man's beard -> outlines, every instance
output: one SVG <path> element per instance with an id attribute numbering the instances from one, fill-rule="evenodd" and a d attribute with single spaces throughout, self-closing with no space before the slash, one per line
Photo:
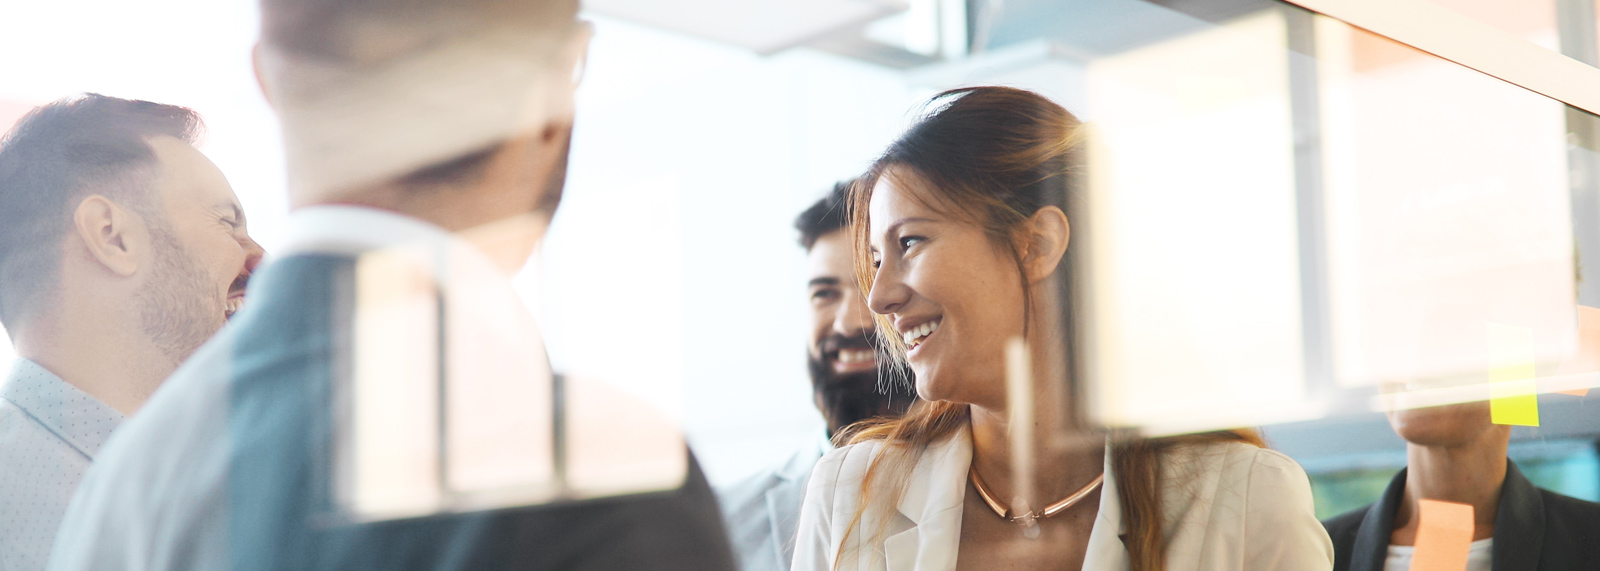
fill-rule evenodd
<path id="1" fill-rule="evenodd" d="M 225 323 L 225 311 L 208 277 L 173 234 L 168 229 L 152 227 L 151 232 L 155 253 L 152 274 L 137 294 L 142 329 L 150 340 L 175 368 L 196 351 Z"/>
<path id="2" fill-rule="evenodd" d="M 886 368 L 880 365 L 875 370 L 844 374 L 834 373 L 831 363 L 841 349 L 855 349 L 876 350 L 868 337 L 849 337 L 834 335 L 822 343 L 822 356 L 808 355 L 808 365 L 814 392 L 818 397 L 831 430 L 834 426 L 842 428 L 860 421 L 877 417 L 898 416 L 904 413 L 916 397 L 910 372 L 885 374 Z"/>

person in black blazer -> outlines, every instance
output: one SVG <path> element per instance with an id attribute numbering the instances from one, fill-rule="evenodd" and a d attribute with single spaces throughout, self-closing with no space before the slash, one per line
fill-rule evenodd
<path id="1" fill-rule="evenodd" d="M 1408 467 L 1397 473 L 1378 502 L 1323 521 L 1335 547 L 1335 571 L 1394 571 L 1388 561 L 1407 562 L 1418 531 L 1418 500 L 1427 499 L 1469 504 L 1474 507 L 1474 538 L 1467 571 L 1546 571 L 1593 568 L 1600 564 L 1600 505 L 1536 488 L 1506 456 L 1511 426 L 1492 424 L 1487 401 L 1391 412 L 1389 418 L 1394 430 L 1407 441 Z"/>

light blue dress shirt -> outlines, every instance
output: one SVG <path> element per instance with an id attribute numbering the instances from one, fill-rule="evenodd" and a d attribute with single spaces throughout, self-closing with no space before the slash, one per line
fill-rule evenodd
<path id="1" fill-rule="evenodd" d="M 118 411 L 77 389 L 30 360 L 18 358 L 0 389 L 0 571 L 35 571 L 44 569 L 61 519 L 80 480 L 103 443 L 124 418 Z"/>

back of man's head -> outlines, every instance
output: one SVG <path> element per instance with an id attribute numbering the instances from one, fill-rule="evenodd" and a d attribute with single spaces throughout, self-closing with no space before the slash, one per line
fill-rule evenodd
<path id="1" fill-rule="evenodd" d="M 575 72 L 587 40 L 586 28 L 576 22 L 577 0 L 261 0 L 262 34 L 256 61 L 264 89 L 283 124 L 292 200 L 298 204 L 337 199 L 342 192 L 390 180 L 483 151 L 552 123 L 570 123 Z"/>
<path id="2" fill-rule="evenodd" d="M 58 287 L 63 239 L 73 228 L 72 214 L 80 201 L 91 195 L 101 195 L 133 211 L 156 225 L 162 220 L 160 194 L 152 189 L 158 162 L 147 139 L 170 135 L 193 145 L 201 130 L 200 116 L 182 107 L 89 94 L 50 103 L 28 113 L 0 141 L 0 320 L 14 337 L 48 301 L 48 295 Z"/>

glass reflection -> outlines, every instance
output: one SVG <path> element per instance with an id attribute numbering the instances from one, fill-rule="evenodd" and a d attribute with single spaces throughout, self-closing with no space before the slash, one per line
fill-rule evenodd
<path id="1" fill-rule="evenodd" d="M 1595 560 L 1582 542 L 1598 513 L 1600 426 L 1583 399 L 1600 381 L 1600 308 L 1600 281 L 1591 278 L 1600 240 L 1600 118 L 1514 84 L 1567 85 L 1527 54 L 1478 50 L 1531 71 L 1505 82 L 1288 3 L 1264 0 L 772 1 L 729 9 L 710 0 L 592 2 L 593 37 L 569 3 L 265 0 L 258 7 L 168 0 L 139 9 L 92 3 L 79 9 L 115 16 L 116 29 L 83 24 L 47 2 L 0 8 L 0 19 L 30 23 L 0 38 L 0 123 L 68 92 L 158 94 L 216 117 L 215 143 L 150 141 L 158 165 L 194 175 L 196 192 L 238 187 L 234 227 L 167 261 L 151 287 L 128 288 L 60 338 L 91 348 L 68 360 L 41 350 L 23 312 L 59 310 L 31 299 L 19 235 L 50 225 L 70 247 L 95 243 L 78 220 L 0 208 L 0 317 L 20 356 L 0 392 L 0 460 L 31 452 L 34 435 L 70 459 L 48 477 L 0 478 L 0 530 L 21 520 L 14 496 L 47 488 L 58 501 L 24 534 L 0 534 L 0 567 L 43 568 L 61 516 L 54 568 L 459 568 L 519 561 L 535 567 L 807 569 L 1024 566 L 1294 568 L 1425 565 L 1440 552 L 1471 565 Z M 1436 16 L 1465 16 L 1500 38 L 1596 64 L 1594 0 L 1433 1 Z M 119 331 L 147 342 L 138 367 L 96 335 Z M 257 234 L 278 258 L 255 274 L 252 267 Z M 0 176 L 0 203 L 18 203 L 18 176 Z M 1217 531 L 1240 522 L 1271 537 L 1236 538 Z M 242 250 L 244 262 L 209 253 L 214 244 Z M 1447 550 L 1428 538 L 1442 527 L 1456 530 Z M 0 142 L 0 174 L 19 148 Z M 141 334 L 118 320 L 138 308 Z M 34 464 L 0 461 L 13 476 Z"/>

